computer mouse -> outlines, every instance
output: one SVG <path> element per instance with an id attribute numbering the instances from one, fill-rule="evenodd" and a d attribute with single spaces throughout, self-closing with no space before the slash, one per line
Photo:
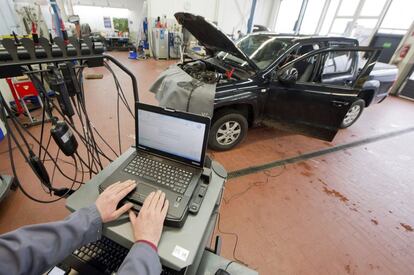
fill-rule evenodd
<path id="1" fill-rule="evenodd" d="M 220 268 L 220 269 L 217 270 L 215 274 L 216 275 L 230 275 L 230 273 L 225 270 Z"/>

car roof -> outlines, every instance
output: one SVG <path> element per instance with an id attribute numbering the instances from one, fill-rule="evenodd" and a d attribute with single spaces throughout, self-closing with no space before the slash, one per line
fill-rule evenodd
<path id="1" fill-rule="evenodd" d="M 337 36 L 317 36 L 301 35 L 281 34 L 270 32 L 255 32 L 257 33 L 252 33 L 248 35 L 269 35 L 278 37 L 282 39 L 291 40 L 292 43 L 301 42 L 299 43 L 310 42 L 314 42 L 333 41 L 346 42 L 356 44 L 358 44 L 358 40 L 353 38 L 349 38 Z"/>

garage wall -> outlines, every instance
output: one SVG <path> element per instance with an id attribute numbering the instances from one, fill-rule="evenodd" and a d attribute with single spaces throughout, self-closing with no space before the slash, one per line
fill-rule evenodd
<path id="1" fill-rule="evenodd" d="M 229 34 L 235 34 L 239 29 L 242 33 L 246 33 L 247 29 L 247 22 L 249 18 L 250 14 L 251 4 L 251 0 L 239 0 L 237 1 L 220 1 L 219 14 L 218 23 L 219 27 Z"/>
<path id="2" fill-rule="evenodd" d="M 105 29 L 103 17 L 120 18 L 129 18 L 129 9 L 117 8 L 102 7 L 90 6 L 79 6 L 77 5 L 73 7 L 75 14 L 79 15 L 81 24 L 88 23 L 93 31 L 101 31 L 105 30 L 112 31 L 113 29 L 113 24 L 111 29 Z"/>
<path id="3" fill-rule="evenodd" d="M 1 5 L 0 12 L 0 35 L 8 35 L 13 30 L 19 32 L 20 28 L 18 25 L 18 23 L 15 18 L 14 7 L 12 0 L 4 0 Z"/>
<path id="4" fill-rule="evenodd" d="M 76 3 L 81 3 L 81 5 L 74 5 L 74 13 L 80 16 L 81 23 L 88 23 L 93 31 L 97 31 L 112 32 L 114 27 L 106 29 L 104 25 L 103 17 L 118 18 L 128 18 L 131 41 L 136 41 L 140 39 L 142 28 L 142 21 L 146 15 L 146 11 L 144 7 L 144 0 L 128 1 L 112 1 L 103 3 L 86 0 L 72 2 Z"/>
<path id="5" fill-rule="evenodd" d="M 193 1 L 185 0 L 171 0 L 167 1 L 163 0 L 148 0 L 149 7 L 148 12 L 149 12 L 148 17 L 151 18 L 157 18 L 157 16 L 161 16 L 165 15 L 169 18 L 173 18 L 174 13 L 179 11 L 183 11 L 201 15 L 212 21 L 215 21 L 215 8 L 218 1 L 214 0 L 207 1 L 203 0 L 191 0 Z"/>
<path id="6" fill-rule="evenodd" d="M 228 34 L 235 34 L 239 30 L 246 34 L 247 28 L 247 22 L 249 18 L 252 0 L 213 0 L 209 1 L 201 0 L 172 0 L 168 1 L 158 0 L 148 0 L 148 17 L 154 19 L 158 16 L 166 15 L 169 18 L 173 18 L 174 12 L 183 11 L 193 13 L 203 16 L 209 20 L 217 22 L 220 29 L 221 29 Z M 259 24 L 267 26 L 269 22 L 269 15 L 274 1 L 270 0 L 257 0 L 256 9 L 254 19 L 254 24 Z"/>
<path id="7" fill-rule="evenodd" d="M 257 0 L 257 3 L 254 18 L 254 24 L 262 25 L 265 26 L 270 27 L 271 23 L 273 22 L 272 15 L 272 9 L 274 8 L 275 2 L 280 2 L 276 0 Z"/>

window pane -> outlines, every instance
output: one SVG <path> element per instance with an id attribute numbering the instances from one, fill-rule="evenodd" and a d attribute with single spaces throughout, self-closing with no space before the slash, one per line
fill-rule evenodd
<path id="1" fill-rule="evenodd" d="M 340 51 L 338 52 L 329 52 L 328 56 L 326 59 L 324 66 L 322 75 L 322 79 L 325 79 L 326 75 L 331 74 L 339 74 L 350 73 L 354 54 L 353 52 L 346 52 Z"/>
<path id="2" fill-rule="evenodd" d="M 339 10 L 338 13 L 339 16 L 353 16 L 356 9 L 359 3 L 359 0 L 343 0 Z"/>
<path id="3" fill-rule="evenodd" d="M 352 19 L 335 19 L 334 24 L 333 22 L 332 28 L 330 32 L 331 33 L 337 34 L 341 34 L 341 35 L 345 33 L 346 27 L 347 29 L 348 24 L 352 22 Z"/>
<path id="4" fill-rule="evenodd" d="M 324 35 L 328 34 L 329 29 L 335 14 L 335 12 L 338 6 L 339 2 L 339 0 L 332 0 L 330 3 L 325 19 L 322 25 L 322 26 L 321 30 L 319 34 Z"/>
<path id="5" fill-rule="evenodd" d="M 362 85 L 361 81 L 355 83 L 360 71 L 366 66 L 367 62 L 372 56 L 373 52 L 361 51 L 332 51 L 325 54 L 326 58 L 324 64 L 324 68 L 320 78 L 315 78 L 316 82 L 321 82 L 325 84 L 334 85 L 345 87 L 353 86 L 358 87 Z"/>
<path id="6" fill-rule="evenodd" d="M 315 69 L 317 64 L 316 63 L 317 57 L 318 56 L 314 55 L 312 56 L 295 62 L 292 66 L 292 67 L 296 69 L 298 73 L 298 82 L 311 82 L 314 70 Z"/>
<path id="7" fill-rule="evenodd" d="M 389 9 L 382 23 L 381 28 L 392 29 L 408 29 L 413 21 L 414 17 L 413 18 L 414 2 L 411 0 L 393 0 Z"/>
<path id="8" fill-rule="evenodd" d="M 368 46 L 370 41 L 369 40 L 377 23 L 378 19 L 357 19 L 356 23 L 352 32 L 351 36 L 355 38 L 359 41 L 360 46 Z"/>
<path id="9" fill-rule="evenodd" d="M 380 28 L 378 32 L 381 33 L 391 34 L 404 35 L 406 34 L 407 30 L 403 30 L 391 29 L 386 29 Z"/>
<path id="10" fill-rule="evenodd" d="M 304 17 L 301 27 L 300 32 L 302 34 L 314 34 L 324 5 L 325 1 L 317 0 L 309 0 L 308 4 L 307 5 Z"/>
<path id="11" fill-rule="evenodd" d="M 275 30 L 278 33 L 293 33 L 294 26 L 299 14 L 302 3 L 302 0 L 285 0 L 287 1 L 282 1 L 280 7 L 277 18 Z"/>
<path id="12" fill-rule="evenodd" d="M 361 11 L 361 16 L 379 16 L 383 8 L 386 1 L 387 0 L 365 0 L 365 2 Z"/>
<path id="13" fill-rule="evenodd" d="M 358 19 L 356 22 L 356 23 L 358 27 L 362 27 L 366 28 L 373 29 L 377 23 L 378 19 Z"/>

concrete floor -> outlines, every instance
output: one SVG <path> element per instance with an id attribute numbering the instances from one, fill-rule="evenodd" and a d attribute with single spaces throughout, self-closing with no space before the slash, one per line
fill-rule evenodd
<path id="1" fill-rule="evenodd" d="M 231 179 L 227 181 L 219 227 L 215 229 L 223 238 L 222 255 L 231 259 L 235 257 L 263 274 L 414 274 L 414 234 L 414 182 L 414 147 L 410 146 L 414 137 L 414 130 L 405 133 L 364 143 L 347 149 Z M 217 160 L 222 163 L 229 172 L 293 157 L 320 150 L 403 130 L 413 126 L 414 104 L 407 100 L 391 97 L 382 103 L 366 109 L 359 121 L 348 129 L 340 131 L 334 141 L 330 143 L 265 127 L 251 129 L 245 142 L 230 152 L 208 152 Z M 116 147 L 117 143 L 114 85 L 110 76 L 104 68 L 87 69 L 85 73 L 104 73 L 104 80 L 86 80 L 87 103 L 93 123 L 102 133 L 106 140 Z M 63 201 L 48 205 L 38 204 L 27 199 L 19 192 L 13 192 L 0 206 L 0 234 L 24 225 L 61 219 L 68 214 Z M 114 52 L 117 57 L 136 74 L 139 84 L 140 101 L 156 105 L 154 97 L 147 89 L 161 71 L 174 62 L 168 61 L 136 61 L 127 59 L 127 54 Z M 48 199 L 20 156 L 16 156 L 21 181 L 30 193 L 42 199 Z M 131 117 L 123 109 L 121 130 L 123 150 L 133 143 L 134 126 Z M 0 154 L 0 173 L 10 172 L 8 154 Z M 120 74 L 120 78 L 128 98 L 132 101 L 131 87 L 127 76 Z M 56 186 L 67 186 L 70 182 L 58 174 L 55 182 Z M 73 176 L 74 168 L 62 163 L 63 169 Z M 8 148 L 4 141 L 0 146 L 0 153 Z M 30 130 L 37 135 L 40 127 L 34 127 Z M 237 234 L 238 244 L 233 254 Z"/>

